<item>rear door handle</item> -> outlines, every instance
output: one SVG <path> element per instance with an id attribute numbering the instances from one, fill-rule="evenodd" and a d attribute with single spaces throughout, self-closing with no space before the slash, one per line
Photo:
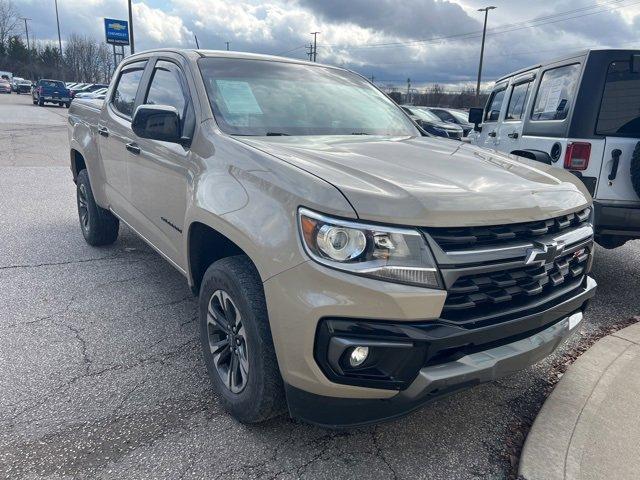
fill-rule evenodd
<path id="1" fill-rule="evenodd" d="M 496 131 L 493 131 L 487 134 L 489 135 L 487 136 L 492 137 L 496 137 L 497 135 Z"/>
<path id="2" fill-rule="evenodd" d="M 98 126 L 98 132 L 101 136 L 106 137 L 110 136 L 109 135 L 109 132 L 107 128 L 102 126 Z"/>
<path id="3" fill-rule="evenodd" d="M 137 155 L 140 154 L 140 147 L 136 144 L 132 142 L 127 144 L 126 145 L 126 149 L 130 152 Z"/>
<path id="4" fill-rule="evenodd" d="M 611 154 L 613 162 L 612 166 L 611 171 L 608 177 L 609 180 L 612 181 L 616 179 L 619 162 L 622 151 L 619 149 L 614 149 Z"/>
<path id="5" fill-rule="evenodd" d="M 513 132 L 508 134 L 508 137 L 513 139 L 517 139 L 519 136 L 518 132 L 514 132 L 516 131 Z"/>

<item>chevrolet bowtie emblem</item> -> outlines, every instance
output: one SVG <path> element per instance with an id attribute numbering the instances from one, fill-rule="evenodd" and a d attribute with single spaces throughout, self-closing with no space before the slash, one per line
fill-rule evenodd
<path id="1" fill-rule="evenodd" d="M 550 241 L 552 242 L 534 242 L 534 247 L 527 250 L 525 261 L 525 265 L 539 264 L 542 265 L 549 263 L 553 263 L 557 257 L 563 253 L 565 246 L 563 242 Z"/>

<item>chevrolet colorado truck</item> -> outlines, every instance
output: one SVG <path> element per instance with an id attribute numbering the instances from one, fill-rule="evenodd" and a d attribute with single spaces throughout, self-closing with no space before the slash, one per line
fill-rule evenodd
<path id="1" fill-rule="evenodd" d="M 550 354 L 578 325 L 597 285 L 589 275 L 593 253 L 592 199 L 583 183 L 569 172 L 459 142 L 426 136 L 397 105 L 364 78 L 343 69 L 290 59 L 241 53 L 192 50 L 154 50 L 127 57 L 117 69 L 104 101 L 76 99 L 69 112 L 70 157 L 82 235 L 91 246 L 107 245 L 117 240 L 120 222 L 128 226 L 185 276 L 199 302 L 200 341 L 208 374 L 221 404 L 242 422 L 260 422 L 287 410 L 294 417 L 325 426 L 354 426 L 398 417 L 434 399 L 520 370 Z"/>

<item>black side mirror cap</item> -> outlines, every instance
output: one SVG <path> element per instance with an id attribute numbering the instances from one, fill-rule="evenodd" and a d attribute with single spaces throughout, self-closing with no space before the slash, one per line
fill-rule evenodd
<path id="1" fill-rule="evenodd" d="M 181 122 L 177 111 L 174 107 L 165 105 L 141 105 L 136 108 L 131 124 L 133 132 L 140 138 L 145 138 L 173 143 L 184 144 L 185 139 L 182 138 L 181 131 Z"/>

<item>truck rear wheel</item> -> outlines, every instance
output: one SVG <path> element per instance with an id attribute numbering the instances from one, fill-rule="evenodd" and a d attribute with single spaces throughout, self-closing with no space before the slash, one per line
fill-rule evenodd
<path id="1" fill-rule="evenodd" d="M 98 206 L 94 199 L 87 170 L 83 169 L 78 173 L 76 190 L 78 211 L 81 230 L 84 238 L 87 243 L 93 246 L 101 246 L 111 244 L 117 239 L 119 230 L 119 220 L 109 211 Z"/>
<path id="2" fill-rule="evenodd" d="M 244 423 L 257 423 L 273 417 L 283 412 L 285 405 L 283 382 L 280 375 L 270 330 L 267 310 L 261 281 L 255 267 L 248 257 L 241 255 L 221 259 L 212 264 L 205 273 L 201 285 L 199 297 L 199 311 L 202 349 L 208 374 L 221 404 L 238 420 Z"/>

